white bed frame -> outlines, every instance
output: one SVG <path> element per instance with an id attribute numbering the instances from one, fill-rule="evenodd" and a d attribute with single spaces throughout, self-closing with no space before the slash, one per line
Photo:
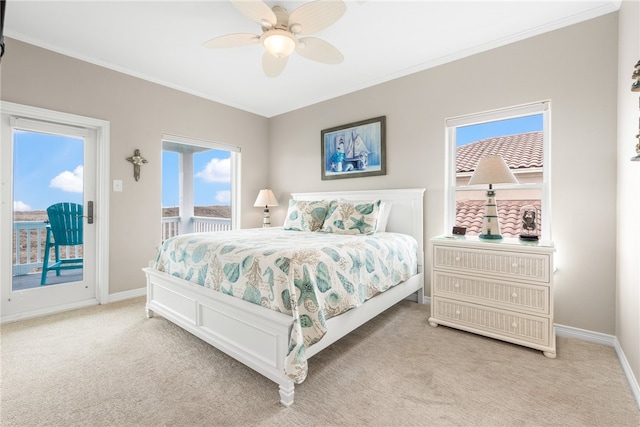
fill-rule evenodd
<path id="1" fill-rule="evenodd" d="M 289 407 L 294 401 L 294 383 L 284 372 L 284 364 L 293 317 L 242 300 L 222 293 L 218 293 L 151 268 L 144 268 L 147 280 L 147 317 L 152 318 L 155 312 L 275 382 L 279 385 L 280 403 Z M 423 205 L 424 189 L 401 189 L 394 190 L 293 193 L 291 198 L 301 200 L 328 200 L 341 198 L 351 200 L 380 200 L 393 204 L 386 230 L 412 235 L 418 242 L 418 274 L 391 289 L 368 300 L 362 306 L 327 320 L 327 334 L 317 343 L 310 347 L 305 354 L 308 359 L 358 327 L 400 301 L 417 293 L 417 303 L 424 303 L 424 288 Z"/>

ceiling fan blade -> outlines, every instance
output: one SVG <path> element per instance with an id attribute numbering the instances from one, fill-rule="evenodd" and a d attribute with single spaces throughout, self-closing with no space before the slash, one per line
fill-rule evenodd
<path id="1" fill-rule="evenodd" d="M 278 77 L 284 69 L 288 61 L 288 57 L 278 58 L 274 56 L 267 52 L 264 52 L 262 59 L 262 64 L 263 70 L 266 76 L 271 78 Z"/>
<path id="2" fill-rule="evenodd" d="M 305 4 L 297 8 L 290 14 L 289 21 L 289 29 L 295 34 L 308 35 L 319 31 L 335 23 L 346 11 L 346 6 L 344 2 L 340 0 L 317 0 Z"/>
<path id="3" fill-rule="evenodd" d="M 258 35 L 247 33 L 237 33 L 235 34 L 230 34 L 218 37 L 207 41 L 203 43 L 203 46 L 207 48 L 223 48 L 238 47 L 250 45 L 259 43 L 261 37 Z"/>
<path id="4" fill-rule="evenodd" d="M 269 29 L 275 27 L 277 20 L 275 13 L 263 2 L 258 0 L 232 0 L 232 4 L 243 14 L 253 21 L 259 24 L 264 28 Z"/>
<path id="5" fill-rule="evenodd" d="M 328 64 L 336 64 L 341 63 L 345 58 L 339 50 L 329 43 L 321 39 L 313 37 L 307 37 L 298 40 L 298 43 L 296 48 L 296 52 L 306 58 L 315 61 Z"/>

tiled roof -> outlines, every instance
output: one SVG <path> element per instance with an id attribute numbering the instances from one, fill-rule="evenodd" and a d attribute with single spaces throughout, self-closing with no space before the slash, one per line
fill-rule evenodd
<path id="1" fill-rule="evenodd" d="M 506 201 L 497 200 L 498 215 L 500 219 L 500 224 L 501 234 L 505 237 L 518 237 L 520 233 L 520 227 L 521 223 L 520 216 L 520 210 L 523 205 L 534 205 L 539 213 L 536 219 L 537 230 L 541 230 L 541 220 L 540 216 L 541 210 L 541 206 L 539 201 L 530 201 L 522 200 Z M 486 200 L 461 200 L 456 202 L 456 226 L 462 226 L 467 228 L 467 232 L 471 235 L 478 235 L 482 230 L 482 226 Z"/>
<path id="2" fill-rule="evenodd" d="M 479 159 L 486 156 L 501 154 L 510 169 L 521 169 L 543 167 L 543 135 L 542 131 L 532 132 L 498 137 L 483 139 L 457 148 L 457 153 L 456 157 L 457 161 L 456 170 L 457 173 L 474 171 Z"/>

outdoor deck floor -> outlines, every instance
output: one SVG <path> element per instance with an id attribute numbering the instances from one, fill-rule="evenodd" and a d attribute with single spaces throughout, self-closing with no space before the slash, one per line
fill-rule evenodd
<path id="1" fill-rule="evenodd" d="M 81 281 L 83 277 L 83 269 L 78 269 L 76 270 L 71 270 L 61 271 L 60 276 L 56 276 L 55 272 L 51 271 L 48 274 L 46 284 L 41 286 L 47 286 L 70 282 Z M 14 276 L 13 279 L 13 290 L 16 291 L 40 287 L 41 273 L 31 273 L 26 275 Z"/>

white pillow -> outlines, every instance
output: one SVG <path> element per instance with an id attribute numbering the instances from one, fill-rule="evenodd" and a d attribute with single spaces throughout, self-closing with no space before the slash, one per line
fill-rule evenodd
<path id="1" fill-rule="evenodd" d="M 376 227 L 376 232 L 385 232 L 391 208 L 392 208 L 392 202 L 381 202 L 380 204 Z"/>

